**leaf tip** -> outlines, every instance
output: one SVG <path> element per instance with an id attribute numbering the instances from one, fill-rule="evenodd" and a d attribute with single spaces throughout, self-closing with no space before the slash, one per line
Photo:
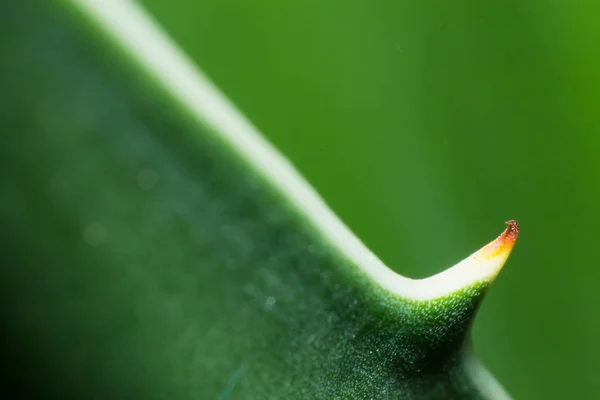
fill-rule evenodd
<path id="1" fill-rule="evenodd" d="M 485 280 L 491 283 L 497 276 L 504 266 L 514 247 L 520 232 L 520 224 L 515 220 L 506 221 L 507 227 L 500 236 L 477 251 L 461 263 L 464 271 L 471 270 L 473 274 L 476 270 L 481 271 L 473 275 L 478 275 Z"/>
<path id="2" fill-rule="evenodd" d="M 497 238 L 454 266 L 434 276 L 422 280 L 421 297 L 426 298 L 433 298 L 440 297 L 467 287 L 476 283 L 483 283 L 487 286 L 493 282 L 505 264 L 514 247 L 520 232 L 520 224 L 515 220 L 511 220 L 506 222 L 508 226 Z"/>
<path id="3" fill-rule="evenodd" d="M 520 224 L 515 220 L 510 220 L 506 222 L 508 226 L 499 237 L 472 255 L 473 258 L 488 261 L 496 258 L 501 257 L 502 265 L 499 265 L 500 269 L 510 254 L 518 238 L 520 230 Z"/>

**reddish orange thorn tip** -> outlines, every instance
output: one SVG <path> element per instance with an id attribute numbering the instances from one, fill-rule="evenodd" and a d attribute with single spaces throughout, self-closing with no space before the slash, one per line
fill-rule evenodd
<path id="1" fill-rule="evenodd" d="M 519 235 L 520 229 L 519 223 L 515 220 L 511 220 L 506 222 L 508 226 L 502 234 L 495 240 L 480 250 L 476 255 L 486 259 L 490 259 L 502 255 L 507 257 L 510 253 Z"/>
<path id="2" fill-rule="evenodd" d="M 505 223 L 509 226 L 506 229 L 498 239 L 499 239 L 505 242 L 510 242 L 512 247 L 518 238 L 520 230 L 520 224 L 515 220 L 510 220 Z"/>

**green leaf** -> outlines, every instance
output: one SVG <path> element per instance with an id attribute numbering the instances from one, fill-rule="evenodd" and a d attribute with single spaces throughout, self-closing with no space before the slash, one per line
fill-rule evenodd
<path id="1" fill-rule="evenodd" d="M 481 299 L 510 254 L 520 228 L 513 220 L 499 238 L 448 270 L 425 280 L 406 279 L 387 268 L 344 226 L 286 160 L 279 155 L 180 52 L 135 3 L 123 1 L 15 1 L 2 2 L 0 85 L 2 96 L 2 144 L 0 148 L 0 238 L 4 260 L 1 272 L 3 360 L 10 369 L 6 385 L 26 398 L 295 399 L 504 399 L 507 395 L 471 354 L 469 328 Z"/>

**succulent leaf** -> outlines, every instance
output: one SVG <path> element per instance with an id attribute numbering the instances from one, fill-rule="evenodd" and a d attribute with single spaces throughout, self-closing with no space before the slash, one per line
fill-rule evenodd
<path id="1" fill-rule="evenodd" d="M 511 220 L 502 236 L 448 270 L 424 280 L 407 279 L 390 270 L 343 224 L 296 171 L 223 96 L 134 2 L 81 0 L 48 1 L 3 1 L 0 12 L 3 17 L 0 74 L 3 105 L 0 156 L 0 243 L 6 261 L 0 276 L 3 309 L 4 363 L 11 366 L 7 384 L 27 398 L 294 399 L 503 399 L 507 395 L 472 355 L 469 340 L 470 326 L 483 296 L 508 258 L 519 233 L 519 224 Z"/>

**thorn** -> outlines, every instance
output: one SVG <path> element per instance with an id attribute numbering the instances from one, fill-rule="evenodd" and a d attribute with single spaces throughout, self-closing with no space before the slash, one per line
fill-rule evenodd
<path id="1" fill-rule="evenodd" d="M 472 258 L 488 260 L 500 256 L 506 259 L 510 254 L 518 238 L 520 230 L 520 224 L 515 220 L 510 220 L 505 223 L 508 225 L 504 232 L 495 240 L 485 246 L 477 252 L 473 254 Z"/>
<path id="2" fill-rule="evenodd" d="M 512 250 L 519 235 L 520 227 L 517 221 L 511 220 L 506 222 L 507 227 L 502 234 L 493 241 L 452 267 L 434 276 L 418 281 L 423 285 L 420 289 L 422 292 L 420 297 L 427 298 L 435 298 L 453 292 L 477 282 L 487 282 L 487 284 L 491 284 L 505 264 Z"/>

